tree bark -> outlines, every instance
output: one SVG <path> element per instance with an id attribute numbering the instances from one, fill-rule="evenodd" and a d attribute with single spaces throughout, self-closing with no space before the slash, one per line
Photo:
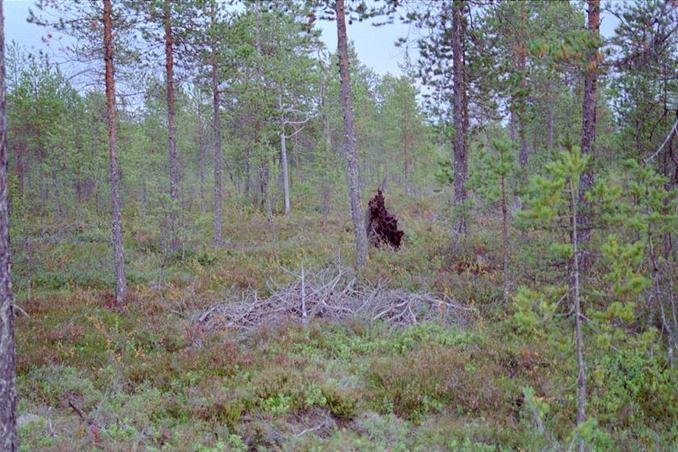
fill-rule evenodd
<path id="1" fill-rule="evenodd" d="M 283 187 L 284 207 L 284 214 L 286 215 L 290 213 L 290 204 L 289 183 L 288 160 L 286 142 L 286 137 L 284 129 L 284 125 L 280 134 L 281 150 L 281 163 L 282 183 Z"/>
<path id="2" fill-rule="evenodd" d="M 124 262 L 124 253 L 122 235 L 121 202 L 119 191 L 119 172 L 117 156 L 117 116 L 115 100 L 115 85 L 113 57 L 112 12 L 111 0 L 103 0 L 104 44 L 105 78 L 107 106 L 109 157 L 111 207 L 112 221 L 112 240 L 116 281 L 115 300 L 116 307 L 124 304 L 126 293 L 126 284 Z"/>
<path id="3" fill-rule="evenodd" d="M 464 0 L 454 0 L 453 5 L 452 18 L 453 81 L 453 121 L 455 133 L 453 147 L 454 183 L 454 204 L 457 209 L 462 209 L 467 197 L 466 183 L 468 162 L 466 139 L 467 109 L 465 105 L 467 98 L 465 92 L 465 81 L 463 51 L 463 14 Z M 462 235 L 466 235 L 467 229 L 466 216 L 465 212 L 460 212 L 453 231 L 453 249 L 456 247 Z"/>
<path id="4" fill-rule="evenodd" d="M 362 199 L 359 170 L 357 161 L 356 142 L 354 127 L 353 106 L 348 50 L 347 35 L 345 16 L 345 0 L 336 0 L 335 5 L 338 39 L 338 52 L 340 72 L 340 80 L 341 102 L 343 112 L 344 130 L 344 153 L 349 191 L 350 210 L 354 228 L 356 252 L 356 267 L 362 267 L 367 259 L 367 235 L 363 226 Z"/>
<path id="5" fill-rule="evenodd" d="M 211 79 L 213 118 L 214 148 L 214 241 L 215 245 L 222 245 L 222 194 L 223 190 L 222 185 L 222 156 L 221 151 L 222 145 L 222 141 L 220 121 L 220 100 L 217 59 L 217 46 L 213 36 L 211 44 Z M 216 1 L 212 1 L 211 6 L 211 24 L 212 28 L 216 27 Z"/>
<path id="6" fill-rule="evenodd" d="M 259 174 L 260 206 L 265 210 L 269 224 L 273 231 L 273 224 L 272 205 L 270 195 L 270 162 L 268 156 L 264 156 L 262 160 L 258 162 L 259 166 L 258 176 Z M 258 60 L 256 66 L 257 81 L 261 84 L 262 89 L 267 89 L 262 63 L 263 54 L 261 44 L 261 15 L 260 0 L 255 0 L 255 7 L 256 18 L 255 27 L 255 47 Z M 262 143 L 261 132 L 261 118 L 257 113 L 255 125 L 255 143 Z M 260 106 L 257 98 L 256 111 L 260 111 Z"/>
<path id="7" fill-rule="evenodd" d="M 585 71 L 581 137 L 581 151 L 583 155 L 591 155 L 596 133 L 596 107 L 598 64 L 598 47 L 596 43 L 595 50 L 590 53 Z M 600 37 L 600 0 L 588 0 L 588 28 L 592 39 L 598 41 Z M 579 203 L 585 203 L 584 195 L 593 186 L 593 175 L 587 169 L 582 175 L 579 191 Z M 579 219 L 582 230 L 581 242 L 586 243 L 590 242 L 591 232 L 588 226 L 588 219 L 586 214 L 582 214 Z M 585 271 L 590 265 L 590 260 L 587 254 L 583 254 L 582 267 Z"/>
<path id="8" fill-rule="evenodd" d="M 12 452 L 17 450 L 16 416 L 16 365 L 13 302 L 10 273 L 9 207 L 8 178 L 8 163 L 5 84 L 4 21 L 3 1 L 0 0 L 0 450 Z"/>
<path id="9" fill-rule="evenodd" d="M 509 232 L 508 203 L 506 189 L 506 178 L 503 173 L 500 180 L 501 198 L 502 224 L 503 259 L 503 288 L 504 304 L 508 305 L 510 298 L 510 285 L 509 262 L 509 249 L 510 243 Z"/>
<path id="10" fill-rule="evenodd" d="M 164 33 L 165 55 L 166 83 L 167 111 L 168 117 L 168 154 L 169 176 L 169 191 L 172 204 L 170 208 L 170 251 L 175 252 L 179 247 L 179 225 L 178 221 L 179 199 L 179 189 L 177 156 L 176 143 L 177 138 L 175 90 L 173 48 L 173 38 L 171 8 L 170 0 L 164 0 L 163 7 L 164 19 L 163 17 Z"/>
<path id="11" fill-rule="evenodd" d="M 290 195 L 288 159 L 285 129 L 286 122 L 283 111 L 283 107 L 282 94 L 279 98 L 279 107 L 283 116 L 280 123 L 281 130 L 279 134 L 280 142 L 280 173 L 282 181 L 282 187 L 284 202 L 284 214 L 286 215 L 290 213 Z"/>
<path id="12" fill-rule="evenodd" d="M 581 143 L 581 148 L 582 154 L 586 155 L 591 153 L 596 133 L 596 100 L 598 68 L 598 48 L 596 44 L 595 50 L 589 55 L 585 72 L 584 85 L 584 92 L 582 116 Z M 588 29 L 591 35 L 591 38 L 597 41 L 600 36 L 600 0 L 588 0 Z M 583 176 L 583 183 L 584 189 L 589 189 L 591 180 L 589 173 Z"/>
<path id="13" fill-rule="evenodd" d="M 323 168 L 323 172 L 321 190 L 323 221 L 323 225 L 326 224 L 330 208 L 330 192 L 328 172 L 329 170 L 329 154 L 332 148 L 332 144 L 326 91 L 325 66 L 323 65 L 320 77 L 320 92 L 322 115 L 323 124 L 324 144 L 322 160 Z"/>

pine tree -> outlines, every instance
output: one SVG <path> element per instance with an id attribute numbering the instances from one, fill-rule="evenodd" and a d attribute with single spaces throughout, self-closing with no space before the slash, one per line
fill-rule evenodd
<path id="1" fill-rule="evenodd" d="M 104 79 L 108 136 L 109 169 L 113 262 L 116 285 L 114 298 L 116 306 L 124 305 L 127 291 L 122 230 L 122 204 L 120 191 L 120 171 L 118 163 L 117 134 L 118 123 L 116 101 L 114 59 L 130 61 L 136 59 L 136 53 L 123 43 L 132 24 L 120 15 L 118 11 L 114 12 L 111 0 L 104 0 L 102 9 L 99 3 L 88 0 L 76 0 L 66 3 L 53 0 L 39 0 L 36 5 L 45 17 L 51 17 L 50 13 L 56 11 L 63 15 L 53 22 L 37 16 L 31 10 L 29 20 L 41 26 L 51 27 L 77 38 L 81 47 L 75 49 L 73 52 L 91 62 L 104 60 Z M 116 40 L 113 39 L 115 15 Z M 103 46 L 94 44 L 102 38 Z M 70 20 L 63 19 L 70 16 Z"/>
<path id="2" fill-rule="evenodd" d="M 574 315 L 575 349 L 578 375 L 577 380 L 578 393 L 576 422 L 579 427 L 586 421 L 586 368 L 584 358 L 583 324 L 584 320 L 582 303 L 581 256 L 580 243 L 581 237 L 579 228 L 581 178 L 586 168 L 588 156 L 584 156 L 577 147 L 569 151 L 561 152 L 556 160 L 546 165 L 547 177 L 539 176 L 533 177 L 525 211 L 520 215 L 535 227 L 550 228 L 560 228 L 567 233 L 567 242 L 556 242 L 552 244 L 553 249 L 569 259 L 569 276 L 568 274 L 569 293 Z M 579 440 L 579 449 L 584 450 L 584 441 Z"/>
<path id="3" fill-rule="evenodd" d="M 4 20 L 3 1 L 0 0 L 0 450 L 11 452 L 17 451 L 16 412 L 17 397 L 16 392 L 16 365 L 14 327 L 14 307 L 10 274 L 9 206 L 8 167 L 6 113 L 6 90 Z"/>
<path id="4" fill-rule="evenodd" d="M 349 200 L 354 229 L 356 249 L 356 267 L 362 267 L 367 258 L 367 236 L 363 224 L 362 189 L 361 191 L 356 146 L 354 124 L 352 91 L 348 57 L 348 47 L 346 25 L 346 12 L 344 0 L 336 0 L 334 8 L 337 26 L 339 64 L 341 85 L 341 102 L 344 120 L 344 156 L 346 160 L 346 169 L 349 186 Z"/>
<path id="5" fill-rule="evenodd" d="M 104 0 L 103 17 L 103 39 L 105 70 L 105 86 L 107 105 L 108 136 L 110 175 L 110 186 L 112 221 L 112 236 L 115 274 L 116 278 L 115 303 L 118 307 L 125 303 L 126 291 L 126 285 L 123 242 L 122 237 L 122 209 L 120 195 L 120 173 L 118 165 L 117 144 L 117 117 L 115 93 L 115 86 L 112 15 L 112 9 L 111 0 Z"/>
<path id="6" fill-rule="evenodd" d="M 479 159 L 479 166 L 470 181 L 474 192 L 478 194 L 487 202 L 491 204 L 498 204 L 501 212 L 502 226 L 502 254 L 503 276 L 503 300 L 505 304 L 509 304 L 511 283 L 510 272 L 510 238 L 509 231 L 511 219 L 510 218 L 509 205 L 512 195 L 513 180 L 517 171 L 512 143 L 502 138 L 491 139 L 491 149 L 484 152 Z"/>

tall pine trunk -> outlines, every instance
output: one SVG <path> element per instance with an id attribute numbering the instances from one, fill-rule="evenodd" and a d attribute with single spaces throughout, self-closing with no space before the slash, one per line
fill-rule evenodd
<path id="1" fill-rule="evenodd" d="M 165 55 L 166 83 L 167 109 L 168 119 L 168 155 L 169 177 L 169 191 L 172 204 L 170 208 L 170 251 L 175 252 L 179 247 L 179 225 L 178 221 L 179 199 L 179 187 L 176 142 L 177 138 L 176 113 L 175 86 L 174 76 L 173 39 L 171 8 L 170 0 L 164 0 L 163 7 L 164 19 L 163 17 L 164 33 Z"/>
<path id="2" fill-rule="evenodd" d="M 588 17 L 587 21 L 590 38 L 596 41 L 594 49 L 589 55 L 585 70 L 581 138 L 581 151 L 583 155 L 591 155 L 596 134 L 596 106 L 598 67 L 598 47 L 597 42 L 600 36 L 600 0 L 588 0 Z M 579 202 L 585 205 L 584 195 L 593 186 L 593 174 L 588 170 L 583 173 L 579 191 Z M 581 233 L 581 242 L 585 244 L 590 241 L 591 233 L 587 216 L 584 212 L 579 218 Z M 588 255 L 583 253 L 581 265 L 584 271 L 590 267 L 590 259 Z"/>
<path id="3" fill-rule="evenodd" d="M 351 84 L 345 15 L 345 0 L 336 0 L 335 4 L 338 38 L 338 51 L 340 74 L 341 105 L 343 110 L 344 132 L 344 153 L 349 191 L 350 211 L 354 228 L 356 251 L 356 267 L 362 267 L 367 258 L 367 237 L 363 222 L 362 203 L 362 197 L 356 147 L 356 141 L 354 127 L 353 104 Z"/>
<path id="4" fill-rule="evenodd" d="M 4 27 L 3 1 L 0 0 L 0 450 L 14 452 L 17 448 L 16 419 L 16 366 L 13 301 L 10 274 L 9 208 L 8 177 L 8 162 L 6 116 L 5 78 Z"/>
<path id="5" fill-rule="evenodd" d="M 124 262 L 124 253 L 122 235 L 121 202 L 119 191 L 119 172 L 117 156 L 117 117 L 115 99 L 115 85 L 113 59 L 112 11 L 111 0 L 103 0 L 104 46 L 105 74 L 105 87 L 107 103 L 108 140 L 109 144 L 111 213 L 112 217 L 112 240 L 116 281 L 115 298 L 116 307 L 125 303 L 126 289 L 126 284 Z"/>
<path id="6" fill-rule="evenodd" d="M 595 50 L 590 53 L 585 70 L 583 106 L 582 113 L 581 146 L 582 154 L 587 155 L 591 153 L 596 134 L 596 102 L 597 88 L 598 66 L 598 46 L 596 45 Z M 588 29 L 593 40 L 599 40 L 600 32 L 600 0 L 588 0 Z M 587 171 L 582 178 L 582 188 L 585 190 L 591 187 L 591 173 Z"/>
<path id="7" fill-rule="evenodd" d="M 463 14 L 464 0 L 454 0 L 453 4 L 452 19 L 453 82 L 453 123 L 455 132 L 453 146 L 454 186 L 454 204 L 457 210 L 458 217 L 454 226 L 452 247 L 453 251 L 457 246 L 461 237 L 467 234 L 466 213 L 462 211 L 467 197 L 466 181 L 467 177 L 468 159 L 466 141 L 467 116 L 465 74 L 463 51 L 464 47 L 463 38 Z"/>
<path id="8" fill-rule="evenodd" d="M 211 46 L 211 80 L 213 119 L 214 147 L 214 243 L 218 245 L 222 244 L 222 155 L 221 153 L 222 141 L 220 119 L 220 100 L 217 59 L 217 47 L 214 36 L 212 37 Z M 216 26 L 216 0 L 211 3 L 211 24 L 213 33 Z"/>

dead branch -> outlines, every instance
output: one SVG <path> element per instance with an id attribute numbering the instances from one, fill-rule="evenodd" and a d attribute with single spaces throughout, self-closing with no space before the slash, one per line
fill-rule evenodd
<path id="1" fill-rule="evenodd" d="M 230 328 L 242 330 L 252 330 L 263 326 L 284 322 L 299 322 L 305 325 L 312 318 L 339 322 L 355 319 L 370 321 L 383 321 L 395 327 L 403 327 L 423 322 L 454 323 L 466 323 L 475 313 L 475 309 L 460 304 L 448 296 L 424 292 L 413 292 L 402 289 L 395 289 L 358 281 L 347 268 L 328 268 L 312 274 L 302 267 L 299 275 L 289 272 L 295 276 L 295 281 L 284 286 L 277 286 L 271 282 L 267 283 L 271 295 L 262 299 L 256 291 L 245 292 L 237 299 L 218 302 L 193 314 L 190 318 L 207 330 Z"/>

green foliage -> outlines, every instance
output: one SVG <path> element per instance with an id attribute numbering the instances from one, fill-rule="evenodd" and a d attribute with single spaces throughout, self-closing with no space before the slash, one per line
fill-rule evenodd
<path id="1" fill-rule="evenodd" d="M 504 187 L 504 195 L 508 198 L 513 197 L 511 189 L 517 170 L 513 146 L 505 137 L 492 138 L 489 146 L 480 143 L 475 154 L 479 156 L 473 162 L 469 183 L 469 187 L 482 198 L 485 202 L 494 207 L 502 198 L 502 183 Z"/>

